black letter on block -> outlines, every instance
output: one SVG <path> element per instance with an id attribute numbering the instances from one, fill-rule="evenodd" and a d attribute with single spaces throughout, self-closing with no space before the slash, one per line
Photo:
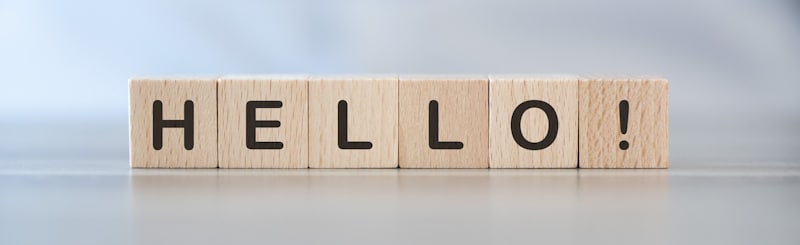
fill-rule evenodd
<path id="1" fill-rule="evenodd" d="M 185 101 L 184 106 L 184 120 L 163 120 L 163 106 L 161 100 L 155 100 L 153 104 L 153 146 L 155 150 L 161 150 L 163 143 L 163 128 L 184 128 L 184 146 L 186 150 L 193 150 L 194 130 L 194 123 L 193 102 L 190 100 Z"/>
<path id="2" fill-rule="evenodd" d="M 282 101 L 248 101 L 246 104 L 246 145 L 248 149 L 282 149 L 284 146 L 282 142 L 256 142 L 256 128 L 264 128 L 262 127 L 275 128 L 280 127 L 280 121 L 272 120 L 256 120 L 256 108 L 282 108 Z"/>
<path id="3" fill-rule="evenodd" d="M 461 142 L 455 141 L 449 142 L 443 141 L 439 141 L 439 120 L 438 105 L 438 101 L 432 99 L 429 103 L 429 147 L 432 149 L 462 149 L 465 145 Z"/>
<path id="4" fill-rule="evenodd" d="M 553 143 L 556 137 L 558 129 L 558 120 L 556 112 L 553 107 L 544 101 L 534 100 L 526 101 L 516 107 L 511 118 L 511 132 L 513 137 L 517 144 L 526 149 L 531 150 L 538 150 L 545 149 Z M 538 108 L 545 112 L 549 124 L 547 134 L 542 141 L 534 143 L 529 141 L 524 138 L 521 128 L 521 122 L 523 114 L 530 108 Z"/>
<path id="5" fill-rule="evenodd" d="M 372 143 L 367 141 L 361 142 L 352 142 L 348 141 L 348 111 L 347 102 L 344 100 L 340 100 L 338 103 L 338 147 L 341 149 L 372 149 Z"/>

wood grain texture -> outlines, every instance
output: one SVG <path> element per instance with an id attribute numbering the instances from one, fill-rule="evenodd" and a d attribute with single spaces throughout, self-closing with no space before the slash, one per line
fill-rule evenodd
<path id="1" fill-rule="evenodd" d="M 217 119 L 216 80 L 212 78 L 142 78 L 129 80 L 130 101 L 129 105 L 130 123 L 130 151 L 131 167 L 136 168 L 217 168 Z M 193 147 L 187 151 L 185 144 L 185 133 L 183 128 L 163 128 L 162 149 L 156 150 L 154 144 L 154 104 L 156 100 L 161 101 L 163 120 L 185 120 L 185 102 L 190 99 L 193 104 Z"/>
<path id="2" fill-rule="evenodd" d="M 579 162 L 580 168 L 668 168 L 668 80 L 657 78 L 629 79 L 595 78 L 581 78 L 579 82 L 579 111 L 580 115 L 579 124 Z M 628 125 L 627 133 L 623 135 L 621 131 L 619 103 L 623 100 L 627 100 L 629 105 Z M 621 149 L 620 144 L 623 140 L 629 142 L 629 148 L 625 150 Z"/>
<path id="3" fill-rule="evenodd" d="M 220 168 L 308 168 L 308 76 L 245 76 L 243 77 L 224 77 L 219 80 L 219 142 Z M 250 149 L 246 143 L 246 106 L 249 101 L 281 101 L 281 108 L 255 108 L 255 120 L 263 121 L 267 120 L 280 122 L 279 127 L 256 127 L 255 132 L 255 141 L 260 142 L 280 142 L 284 145 L 282 149 Z"/>
<path id="4" fill-rule="evenodd" d="M 471 77 L 435 76 L 400 77 L 400 136 L 399 163 L 401 168 L 488 168 L 488 78 L 476 76 Z M 463 149 L 431 149 L 429 145 L 429 108 L 431 100 L 436 100 L 438 104 L 439 118 L 439 141 L 458 141 L 463 143 Z"/>
<path id="5" fill-rule="evenodd" d="M 490 168 L 577 168 L 578 164 L 578 80 L 576 76 L 490 76 L 489 117 Z M 539 100 L 547 103 L 555 110 L 558 123 L 555 140 L 546 148 L 538 150 L 531 150 L 524 148 L 514 140 L 511 131 L 511 120 L 514 110 L 522 103 L 531 100 Z M 536 108 L 531 108 L 525 112 L 521 118 L 520 128 L 525 139 L 531 142 L 541 142 L 547 134 L 549 127 L 548 119 L 543 110 Z"/>
<path id="6" fill-rule="evenodd" d="M 309 121 L 310 155 L 310 168 L 397 168 L 398 164 L 398 81 L 397 76 L 380 76 L 362 77 L 358 76 L 338 77 L 326 77 L 312 77 L 309 87 L 309 104 L 310 108 Z M 341 99 L 347 102 L 347 141 L 370 142 L 372 146 L 370 149 L 340 149 L 338 142 L 338 105 Z"/>

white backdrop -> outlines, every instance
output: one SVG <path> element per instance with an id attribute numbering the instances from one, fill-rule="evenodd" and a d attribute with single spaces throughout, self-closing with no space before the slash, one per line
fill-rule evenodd
<path id="1" fill-rule="evenodd" d="M 800 95 L 800 4 L 795 1 L 510 1 L 186 1 L 134 0 L 116 1 L 96 1 L 0 0 L 0 68 L 3 86 L 0 93 L 0 156 L 5 158 L 28 157 L 127 157 L 127 78 L 139 75 L 180 74 L 304 73 L 547 73 L 662 75 L 670 79 L 670 104 L 671 158 L 674 164 L 690 164 L 697 161 L 790 161 L 800 159 Z"/>

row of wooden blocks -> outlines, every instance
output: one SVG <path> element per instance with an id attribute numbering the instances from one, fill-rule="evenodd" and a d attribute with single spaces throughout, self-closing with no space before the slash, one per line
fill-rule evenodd
<path id="1" fill-rule="evenodd" d="M 142 78 L 130 80 L 130 139 L 131 167 L 139 168 L 508 168 L 668 168 L 668 82 L 661 78 L 598 78 L 575 76 L 306 76 L 272 75 L 268 76 L 237 76 L 214 78 Z"/>

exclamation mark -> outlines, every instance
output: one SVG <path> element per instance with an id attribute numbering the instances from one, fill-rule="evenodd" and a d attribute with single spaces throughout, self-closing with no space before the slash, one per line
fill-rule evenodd
<path id="1" fill-rule="evenodd" d="M 624 135 L 627 133 L 628 123 L 628 119 L 629 105 L 627 100 L 623 100 L 619 103 L 620 119 L 620 126 L 622 134 Z M 629 142 L 625 140 L 622 140 L 619 144 L 619 148 L 623 150 L 627 150 L 629 147 Z"/>

